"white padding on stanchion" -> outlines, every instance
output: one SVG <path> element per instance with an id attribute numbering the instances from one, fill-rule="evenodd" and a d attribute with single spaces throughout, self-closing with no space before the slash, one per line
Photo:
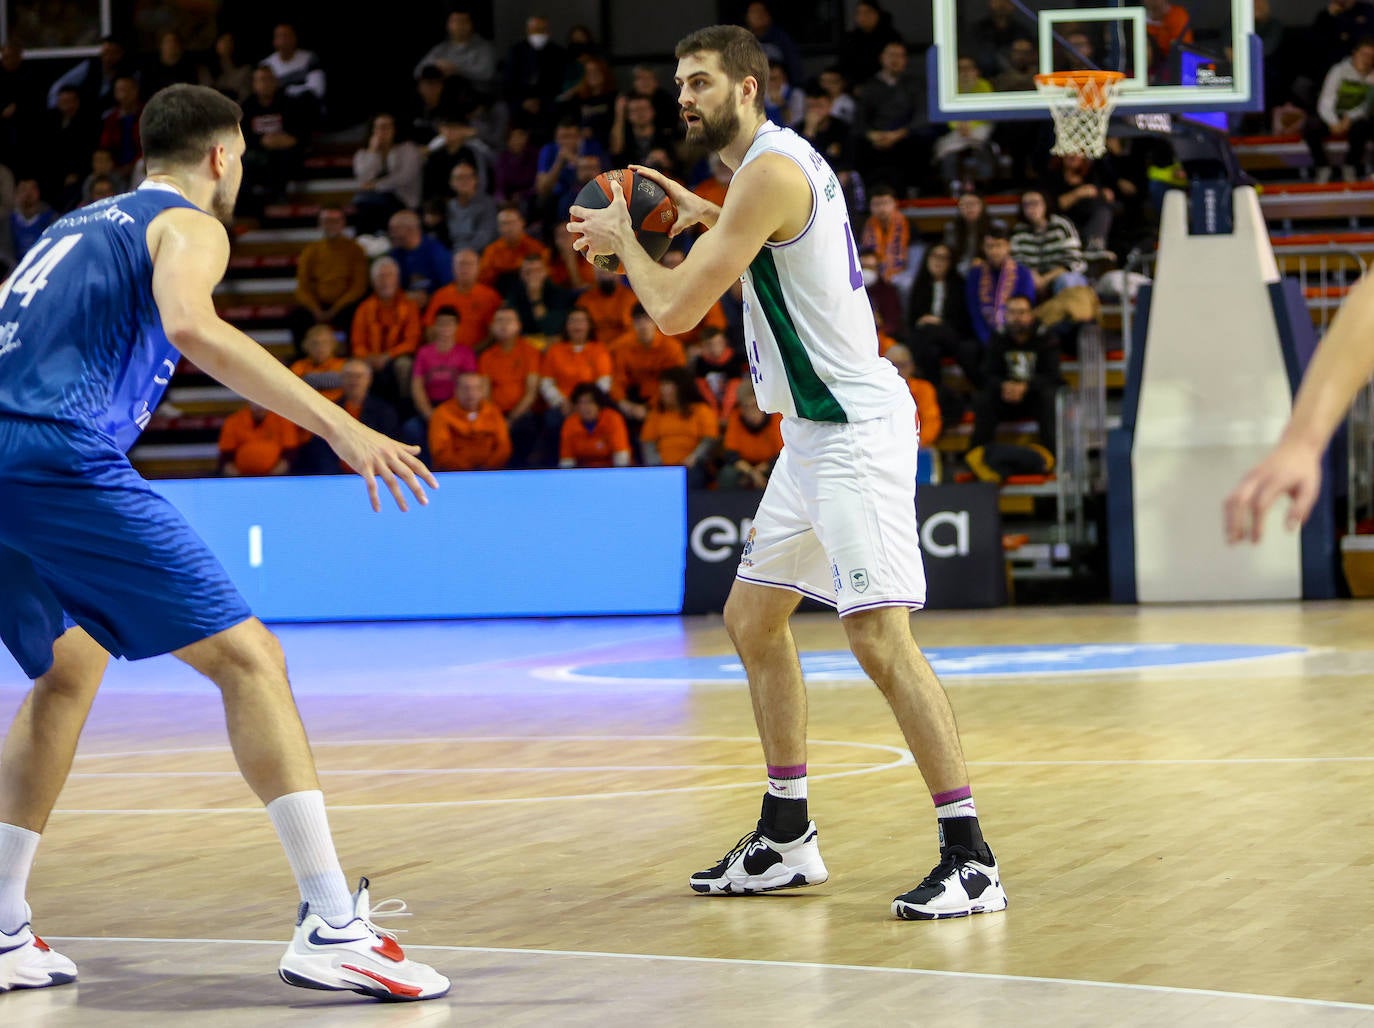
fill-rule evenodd
<path id="1" fill-rule="evenodd" d="M 1276 511 L 1259 546 L 1228 547 L 1222 533 L 1222 500 L 1246 470 L 1263 457 L 1279 436 L 1291 410 L 1291 396 L 1268 286 L 1279 277 L 1255 190 L 1245 186 L 1234 191 L 1235 232 L 1231 235 L 1189 236 L 1186 193 L 1167 193 L 1162 217 L 1159 258 L 1150 309 L 1137 421 L 1132 454 L 1137 597 L 1142 602 L 1295 599 L 1301 597 L 1301 556 L 1298 536 L 1283 531 Z"/>

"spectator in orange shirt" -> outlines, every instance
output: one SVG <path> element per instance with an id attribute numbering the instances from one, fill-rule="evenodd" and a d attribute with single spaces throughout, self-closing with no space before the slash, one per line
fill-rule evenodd
<path id="1" fill-rule="evenodd" d="M 573 414 L 562 423 L 559 468 L 599 468 L 629 466 L 631 457 L 629 434 L 624 418 L 610 404 L 604 393 L 591 383 L 583 383 L 574 389 L 571 397 Z"/>
<path id="2" fill-rule="evenodd" d="M 475 350 L 487 338 L 492 317 L 502 302 L 501 294 L 479 281 L 480 256 L 474 250 L 464 249 L 455 252 L 452 259 L 453 281 L 439 288 L 431 298 L 425 311 L 424 322 L 426 327 L 432 325 L 439 310 L 444 307 L 453 307 L 460 315 L 457 343 Z"/>
<path id="3" fill-rule="evenodd" d="M 604 392 L 609 391 L 612 381 L 612 360 L 608 348 L 593 339 L 594 327 L 590 316 L 585 309 L 575 308 L 567 314 L 563 329 L 563 339 L 554 342 L 544 351 L 541 363 L 540 393 L 546 406 L 537 465 L 541 466 L 556 463 L 563 420 L 571 414 L 571 396 L 575 386 L 588 382 L 594 383 Z"/>
<path id="4" fill-rule="evenodd" d="M 373 262 L 371 270 L 373 293 L 360 304 L 354 316 L 351 335 L 352 355 L 367 362 L 374 372 L 374 386 L 384 398 L 395 401 L 408 397 L 413 358 L 421 339 L 421 320 L 419 308 L 402 292 L 399 266 L 393 258 L 382 257 Z"/>
<path id="5" fill-rule="evenodd" d="M 933 446 L 941 435 L 943 422 L 936 387 L 930 382 L 919 377 L 911 351 L 903 344 L 895 343 L 887 348 L 883 356 L 896 367 L 906 381 L 910 392 L 916 403 L 920 445 L 924 447 Z"/>
<path id="6" fill-rule="evenodd" d="M 1159 68 L 1166 67 L 1173 44 L 1177 42 L 1189 44 L 1194 41 L 1188 11 L 1181 5 L 1174 4 L 1167 0 L 1143 0 L 1147 19 L 1146 31 L 1159 55 Z M 1158 69 L 1152 68 L 1152 79 Z"/>
<path id="7" fill-rule="evenodd" d="M 307 332 L 302 343 L 306 356 L 291 365 L 290 370 L 332 402 L 337 402 L 343 394 L 341 372 L 345 362 L 343 358 L 336 355 L 337 338 L 333 329 L 327 324 L 317 324 Z"/>
<path id="8" fill-rule="evenodd" d="M 491 342 L 478 356 L 478 369 L 491 382 L 491 399 L 506 418 L 513 449 L 511 466 L 518 468 L 527 466 L 538 439 L 540 424 L 534 408 L 537 401 L 540 377 L 540 353 L 520 335 L 520 320 L 516 310 L 505 304 L 494 315 L 491 326 Z"/>
<path id="9" fill-rule="evenodd" d="M 780 414 L 766 414 L 759 408 L 751 381 L 743 381 L 738 392 L 736 405 L 729 415 L 724 435 L 722 465 L 718 474 L 718 488 L 730 490 L 764 489 L 783 446 Z"/>
<path id="10" fill-rule="evenodd" d="M 632 313 L 637 303 L 636 297 L 619 275 L 590 265 L 579 253 L 578 258 L 585 265 L 593 267 L 595 286 L 583 292 L 576 302 L 576 306 L 586 310 L 590 315 L 595 326 L 597 339 L 610 343 L 630 331 L 632 327 Z M 571 238 L 572 233 L 564 233 Z"/>
<path id="11" fill-rule="evenodd" d="M 525 232 L 526 222 L 520 207 L 512 202 L 501 206 L 497 216 L 498 238 L 483 250 L 479 273 L 479 281 L 504 294 L 517 278 L 522 261 L 527 254 L 536 254 L 547 261 L 549 257 L 548 248 Z"/>
<path id="12" fill-rule="evenodd" d="M 563 332 L 564 339 L 553 343 L 544 353 L 541 364 L 541 394 L 550 409 L 559 411 L 564 417 L 571 412 L 571 394 L 577 385 L 587 382 L 594 383 L 606 393 L 611 388 L 613 367 L 610 352 L 605 346 L 593 339 L 594 327 L 589 313 L 583 308 L 575 308 L 567 314 Z"/>
<path id="13" fill-rule="evenodd" d="M 684 466 L 687 470 L 687 486 L 693 489 L 705 489 L 710 477 L 711 457 L 717 447 L 720 423 L 711 408 L 702 401 L 690 371 L 683 366 L 665 369 L 659 377 L 657 402 L 645 420 L 639 435 L 645 466 Z"/>
<path id="14" fill-rule="evenodd" d="M 230 477 L 245 476 L 276 476 L 291 473 L 290 457 L 301 442 L 300 431 L 293 423 L 255 403 L 249 404 L 225 418 L 219 438 L 219 474 Z"/>
<path id="15" fill-rule="evenodd" d="M 497 407 L 488 398 L 489 382 L 479 373 L 464 373 L 458 377 L 454 396 L 434 409 L 428 428 L 428 441 L 434 470 L 445 471 L 493 470 L 504 468 L 513 450 L 505 418 Z"/>
<path id="16" fill-rule="evenodd" d="M 611 344 L 613 364 L 613 395 L 617 400 L 621 411 L 631 423 L 642 422 L 647 413 L 647 406 L 658 393 L 658 380 L 661 373 L 668 368 L 686 365 L 685 353 L 677 339 L 662 333 L 641 305 L 636 302 L 632 316 L 632 329 Z"/>

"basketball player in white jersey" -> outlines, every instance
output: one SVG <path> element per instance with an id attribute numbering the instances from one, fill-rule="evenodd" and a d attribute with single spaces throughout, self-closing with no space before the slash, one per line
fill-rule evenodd
<path id="1" fill-rule="evenodd" d="M 674 234 L 695 223 L 709 228 L 675 270 L 656 264 L 638 245 L 619 189 L 605 210 L 571 209 L 576 248 L 588 256 L 619 253 L 636 295 L 664 333 L 689 331 L 737 278 L 743 276 L 749 357 L 755 393 L 764 410 L 782 412 L 784 448 L 758 510 L 725 611 L 725 624 L 747 670 L 755 716 L 768 766 L 768 787 L 759 824 L 713 867 L 690 877 L 691 889 L 704 894 L 741 894 L 818 884 L 828 878 L 806 803 L 806 693 L 788 618 L 805 595 L 836 605 L 854 655 L 889 701 L 934 800 L 939 827 L 940 863 L 918 886 L 893 900 L 893 913 L 906 920 L 957 917 L 1006 907 L 996 862 L 980 831 L 952 711 L 942 687 L 912 638 L 908 612 L 924 605 L 925 583 L 914 507 L 918 437 L 910 391 L 892 366 L 881 358 L 842 191 L 831 168 L 802 137 L 765 120 L 762 93 L 769 62 L 750 31 L 719 25 L 688 35 L 676 48 L 679 97 L 689 140 L 716 152 L 736 172 L 721 208 L 648 169 L 635 168 L 664 186 L 680 211 Z"/>

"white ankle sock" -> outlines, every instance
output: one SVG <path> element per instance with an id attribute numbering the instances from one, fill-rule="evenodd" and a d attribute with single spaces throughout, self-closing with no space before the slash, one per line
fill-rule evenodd
<path id="1" fill-rule="evenodd" d="M 0 822 L 0 932 L 12 934 L 27 921 L 25 894 L 28 877 L 41 836 L 32 831 Z"/>
<path id="2" fill-rule="evenodd" d="M 333 844 L 321 790 L 309 790 L 281 796 L 267 805 L 267 811 L 282 843 L 302 896 L 311 911 L 338 927 L 352 918 L 353 902 Z"/>

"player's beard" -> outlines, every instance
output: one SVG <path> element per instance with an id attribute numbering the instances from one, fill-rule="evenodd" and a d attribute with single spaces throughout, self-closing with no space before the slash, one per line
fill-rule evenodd
<path id="1" fill-rule="evenodd" d="M 689 126 L 687 133 L 687 142 L 694 144 L 698 144 L 712 152 L 720 152 L 733 142 L 740 129 L 740 122 L 737 110 L 732 104 L 726 104 L 716 115 L 709 115 L 699 109 L 696 112 L 701 120 L 695 127 Z"/>

